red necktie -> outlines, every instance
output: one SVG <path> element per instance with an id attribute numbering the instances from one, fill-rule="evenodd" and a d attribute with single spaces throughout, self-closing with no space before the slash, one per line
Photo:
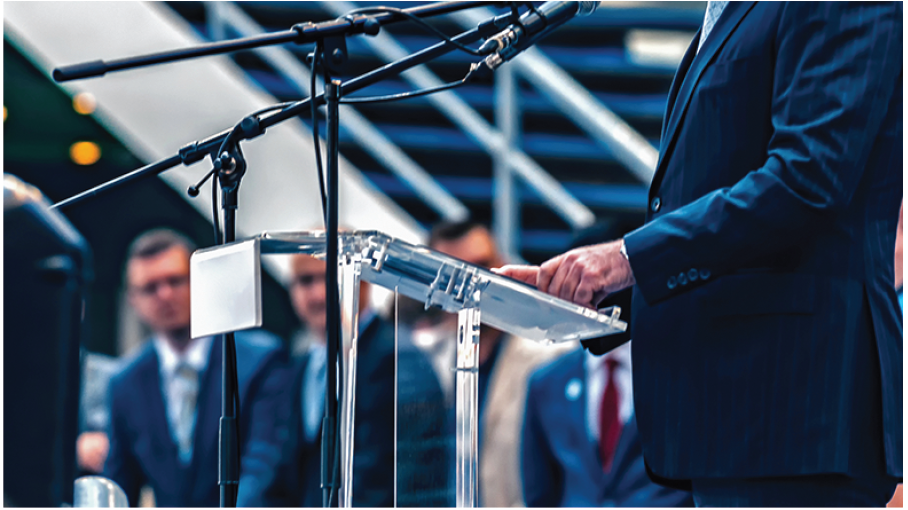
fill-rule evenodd
<path id="1" fill-rule="evenodd" d="M 605 364 L 608 370 L 608 379 L 599 410 L 600 437 L 599 450 L 604 472 L 608 472 L 611 468 L 615 451 L 622 428 L 622 424 L 619 418 L 619 394 L 615 378 L 615 370 L 619 362 L 611 358 L 605 358 Z"/>

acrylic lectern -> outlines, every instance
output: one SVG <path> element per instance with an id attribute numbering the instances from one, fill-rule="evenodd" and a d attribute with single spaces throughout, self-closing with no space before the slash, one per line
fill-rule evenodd
<path id="1" fill-rule="evenodd" d="M 365 281 L 393 291 L 396 299 L 401 295 L 424 303 L 425 309 L 436 308 L 457 316 L 456 352 L 449 371 L 453 376 L 453 467 L 453 502 L 456 507 L 478 507 L 478 348 L 481 323 L 526 339 L 550 343 L 582 340 L 622 332 L 628 326 L 619 320 L 620 310 L 615 307 L 597 312 L 542 293 L 532 287 L 421 246 L 411 244 L 375 231 L 339 232 L 338 265 L 342 323 L 342 351 L 344 372 L 340 373 L 341 469 L 340 506 L 351 506 L 353 485 L 353 449 L 355 374 L 358 335 L 359 283 Z M 304 253 L 321 259 L 327 250 L 324 232 L 266 232 L 249 239 L 195 252 L 191 259 L 191 305 L 193 338 L 258 327 L 262 324 L 260 269 L 262 255 Z M 405 493 L 411 486 L 395 478 L 395 503 L 404 506 L 430 506 L 426 501 Z M 445 506 L 444 487 L 428 488 L 427 493 L 442 494 L 440 506 Z M 407 364 L 398 364 L 398 381 L 407 369 Z M 408 474 L 415 470 L 395 470 L 395 477 Z M 399 433 L 408 423 L 401 423 L 394 428 Z M 409 452 L 399 452 L 398 459 L 408 458 Z M 412 443 L 397 441 L 396 448 Z"/>

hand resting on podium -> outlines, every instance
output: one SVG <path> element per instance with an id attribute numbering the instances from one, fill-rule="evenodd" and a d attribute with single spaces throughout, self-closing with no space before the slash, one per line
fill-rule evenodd
<path id="1" fill-rule="evenodd" d="M 619 239 L 611 242 L 577 248 L 555 257 L 539 266 L 523 265 L 508 265 L 492 270 L 497 274 L 509 277 L 534 286 L 539 290 L 560 298 L 596 310 L 596 305 L 609 295 L 634 285 L 635 279 L 629 261 L 621 252 L 623 241 Z"/>

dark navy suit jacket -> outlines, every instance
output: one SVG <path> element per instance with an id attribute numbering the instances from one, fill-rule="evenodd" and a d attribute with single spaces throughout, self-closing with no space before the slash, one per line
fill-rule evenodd
<path id="1" fill-rule="evenodd" d="M 353 486 L 353 505 L 359 507 L 388 507 L 393 505 L 394 444 L 394 334 L 392 325 L 377 316 L 366 325 L 359 338 L 356 387 Z M 302 422 L 303 404 L 303 383 L 306 366 L 309 360 L 308 354 L 294 364 L 291 385 L 283 398 L 290 399 L 290 413 L 284 427 L 287 432 L 286 440 L 282 445 L 283 456 L 276 476 L 263 491 L 259 506 L 306 507 L 322 507 L 321 472 L 321 428 L 314 442 L 307 441 L 304 435 Z"/>
<path id="2" fill-rule="evenodd" d="M 131 362 L 112 379 L 110 386 L 111 403 L 110 450 L 103 473 L 124 488 L 131 505 L 137 505 L 140 488 L 147 483 L 153 489 L 157 507 L 219 507 L 218 464 L 218 432 L 221 413 L 222 343 L 216 336 L 211 347 L 207 367 L 201 375 L 192 459 L 188 466 L 182 466 L 178 456 L 178 449 L 170 433 L 161 383 L 158 355 L 152 342 L 148 342 Z M 238 505 L 245 506 L 249 496 L 260 491 L 256 488 L 268 482 L 280 458 L 276 421 L 279 401 L 276 397 L 284 384 L 285 353 L 278 338 L 263 331 L 236 332 L 237 371 L 240 401 L 241 465 Z"/>
<path id="3" fill-rule="evenodd" d="M 587 431 L 587 412 L 586 373 L 583 350 L 575 350 L 538 369 L 530 378 L 523 430 L 521 469 L 524 498 L 527 507 L 609 507 L 613 506 L 652 507 L 694 506 L 690 493 L 663 487 L 652 482 L 646 472 L 636 423 L 633 414 L 622 430 L 610 473 L 603 473 L 597 445 Z M 565 388 L 578 383 L 582 391 L 569 395 Z"/>
<path id="4" fill-rule="evenodd" d="M 902 326 L 893 281 L 893 250 L 902 186 L 902 3 L 730 2 L 697 55 L 698 35 L 683 59 L 669 94 L 658 165 L 650 190 L 647 224 L 624 238 L 636 281 L 633 314 L 634 404 L 646 462 L 656 476 L 683 481 L 700 477 L 753 477 L 832 473 L 862 476 L 902 475 Z"/>

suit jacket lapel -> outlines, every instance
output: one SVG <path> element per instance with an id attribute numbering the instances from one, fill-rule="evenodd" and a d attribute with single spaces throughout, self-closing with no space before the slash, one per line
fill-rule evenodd
<path id="1" fill-rule="evenodd" d="M 679 77 L 684 68 L 681 67 L 675 81 L 680 81 L 680 87 L 675 96 L 671 98 L 671 103 L 667 111 L 669 116 L 662 135 L 660 157 L 651 189 L 655 191 L 657 180 L 664 170 L 666 157 L 671 151 L 672 146 L 675 141 L 679 126 L 685 114 L 692 95 L 703 72 L 710 64 L 714 57 L 745 16 L 756 3 L 735 1 L 729 3 L 709 34 L 700 51 L 691 57 L 689 68 L 683 77 Z M 682 67 L 685 61 L 696 49 L 700 39 L 696 36 L 682 61 Z"/>
<path id="2" fill-rule="evenodd" d="M 697 53 L 696 50 L 698 45 L 700 30 L 698 30 L 684 55 L 672 81 L 663 118 L 663 122 L 660 141 L 660 156 L 664 153 L 664 149 L 667 140 L 666 135 L 667 128 L 680 87 L 690 67 L 693 60 Z"/>

